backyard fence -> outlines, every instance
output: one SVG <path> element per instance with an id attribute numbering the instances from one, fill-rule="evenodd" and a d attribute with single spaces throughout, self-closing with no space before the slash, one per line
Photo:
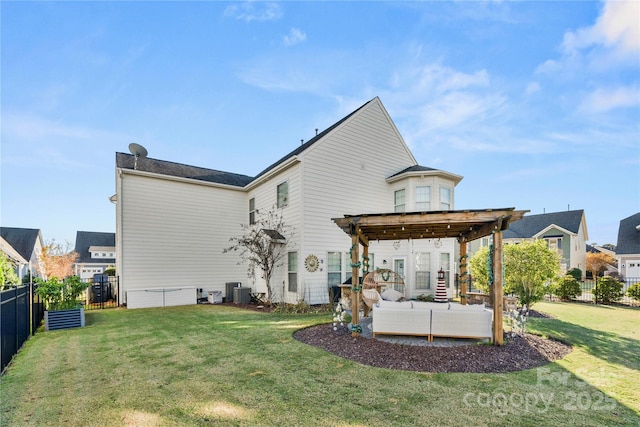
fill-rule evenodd
<path id="1" fill-rule="evenodd" d="M 598 303 L 601 301 L 596 301 L 593 292 L 599 282 L 601 278 L 597 278 L 597 281 L 592 279 L 581 281 L 582 294 L 575 299 L 581 301 Z M 635 301 L 627 295 L 627 290 L 632 286 L 640 282 L 640 277 L 634 277 L 630 278 L 619 279 L 619 281 L 623 283 L 623 289 L 622 287 L 623 296 L 618 302 L 625 304 L 632 304 L 639 301 Z"/>
<path id="2" fill-rule="evenodd" d="M 30 284 L 0 291 L 0 372 L 3 372 L 6 367 L 30 335 L 34 334 L 44 318 L 44 305 L 39 296 L 34 293 L 36 285 Z"/>
<path id="3" fill-rule="evenodd" d="M 119 305 L 119 276 L 110 276 L 103 274 L 96 274 L 93 278 L 85 279 L 85 282 L 89 284 L 85 293 L 85 297 L 84 306 L 85 310 L 101 309 L 108 308 L 117 308 Z"/>

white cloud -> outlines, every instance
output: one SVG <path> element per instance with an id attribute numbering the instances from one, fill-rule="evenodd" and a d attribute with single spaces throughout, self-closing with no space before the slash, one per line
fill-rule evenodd
<path id="1" fill-rule="evenodd" d="M 529 96 L 530 95 L 540 92 L 541 88 L 539 83 L 535 82 L 532 82 L 528 83 L 525 89 L 525 95 Z"/>
<path id="2" fill-rule="evenodd" d="M 292 28 L 288 34 L 284 36 L 284 44 L 287 46 L 291 46 L 302 42 L 306 40 L 306 34 L 300 30 L 296 28 Z"/>
<path id="3" fill-rule="evenodd" d="M 634 107 L 640 105 L 640 88 L 636 86 L 627 86 L 623 87 L 618 87 L 610 89 L 597 89 L 587 95 L 584 100 L 581 106 L 581 110 L 590 113 L 600 113 L 609 111 L 618 108 Z"/>
<path id="4" fill-rule="evenodd" d="M 640 1 L 627 1 L 609 0 L 604 3 L 601 15 L 593 26 L 581 28 L 574 32 L 566 32 L 562 45 L 565 52 L 570 55 L 576 51 L 599 45 L 605 46 L 617 51 L 623 55 L 634 55 L 636 59 L 640 49 Z"/>
<path id="5" fill-rule="evenodd" d="M 277 20 L 281 18 L 283 14 L 281 8 L 277 3 L 269 2 L 261 2 L 249 1 L 236 4 L 232 4 L 225 9 L 224 15 L 230 17 L 248 22 L 256 21 L 260 22 Z"/>

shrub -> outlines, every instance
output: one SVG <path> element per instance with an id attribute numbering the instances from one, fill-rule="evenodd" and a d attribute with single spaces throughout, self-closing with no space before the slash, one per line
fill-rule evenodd
<path id="1" fill-rule="evenodd" d="M 434 295 L 428 295 L 422 294 L 416 297 L 416 298 L 418 301 L 433 302 L 435 299 Z"/>
<path id="2" fill-rule="evenodd" d="M 622 287 L 623 289 L 623 283 L 611 277 L 605 276 L 597 280 L 597 286 L 592 289 L 592 293 L 593 293 L 597 301 L 605 304 L 617 301 L 622 298 L 623 294 Z"/>
<path id="3" fill-rule="evenodd" d="M 574 268 L 570 270 L 566 272 L 566 274 L 571 276 L 577 280 L 577 281 L 581 281 L 582 279 L 582 271 L 578 268 Z"/>
<path id="4" fill-rule="evenodd" d="M 627 296 L 628 296 L 638 301 L 640 301 L 640 283 L 636 283 L 627 290 Z"/>
<path id="5" fill-rule="evenodd" d="M 38 278 L 36 282 L 38 285 L 36 292 L 39 296 L 43 298 L 47 310 L 63 310 L 75 308 L 79 306 L 78 298 L 86 289 L 90 284 L 83 281 L 77 276 L 70 276 L 61 281 L 57 277 L 53 277 L 46 281 Z"/>
<path id="6" fill-rule="evenodd" d="M 580 284 L 574 276 L 568 274 L 560 279 L 555 287 L 554 292 L 557 296 L 563 300 L 569 300 L 581 295 L 582 291 Z"/>

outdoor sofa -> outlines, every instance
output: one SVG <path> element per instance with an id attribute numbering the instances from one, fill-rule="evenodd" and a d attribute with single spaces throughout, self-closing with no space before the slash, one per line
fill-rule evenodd
<path id="1" fill-rule="evenodd" d="M 441 303 L 414 301 L 407 301 L 397 302 L 380 299 L 373 307 L 372 320 L 372 331 L 374 337 L 380 334 L 426 336 L 431 342 L 436 337 L 469 338 L 492 339 L 492 311 L 485 308 L 484 304 L 476 305 L 463 305 L 456 303 Z"/>

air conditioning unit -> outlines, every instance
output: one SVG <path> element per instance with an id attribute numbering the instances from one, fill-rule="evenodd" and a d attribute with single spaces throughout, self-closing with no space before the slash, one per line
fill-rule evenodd
<path id="1" fill-rule="evenodd" d="M 233 302 L 234 300 L 234 288 L 242 287 L 241 286 L 241 282 L 226 282 L 226 289 L 225 287 L 226 292 L 225 297 L 227 302 Z"/>

